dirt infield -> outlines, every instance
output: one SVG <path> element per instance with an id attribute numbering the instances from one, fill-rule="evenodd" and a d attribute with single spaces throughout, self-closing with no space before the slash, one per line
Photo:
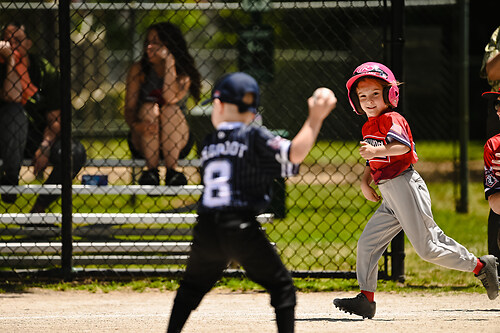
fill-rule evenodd
<path id="1" fill-rule="evenodd" d="M 377 313 L 373 320 L 363 320 L 359 317 L 340 312 L 332 306 L 332 299 L 337 297 L 354 296 L 353 292 L 326 292 L 322 293 L 299 293 L 296 311 L 296 332 L 422 332 L 500 332 L 500 298 L 490 302 L 485 294 L 447 293 L 435 294 L 415 293 L 405 294 L 377 293 L 376 298 L 378 305 Z M 67 291 L 61 292 L 35 289 L 28 292 L 0 294 L 0 332 L 165 332 L 171 307 L 175 293 L 155 291 L 139 292 L 116 291 L 108 293 L 92 293 L 85 291 Z M 211 332 L 276 332 L 273 309 L 269 306 L 269 296 L 265 293 L 252 292 L 248 293 L 214 290 L 206 296 L 199 308 L 191 315 L 183 332 L 194 332 L 198 333 Z"/>

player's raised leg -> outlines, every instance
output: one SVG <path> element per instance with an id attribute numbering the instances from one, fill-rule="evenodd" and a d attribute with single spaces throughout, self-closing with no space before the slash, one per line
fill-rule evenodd
<path id="1" fill-rule="evenodd" d="M 461 244 L 446 235 L 439 227 L 433 219 L 430 196 L 426 185 L 420 175 L 414 170 L 380 185 L 379 188 L 386 203 L 392 210 L 417 253 L 423 260 L 448 268 L 468 272 L 472 272 L 479 278 L 486 290 L 490 299 L 495 299 L 498 295 L 498 286 L 497 259 L 493 256 L 484 256 L 479 259 Z"/>

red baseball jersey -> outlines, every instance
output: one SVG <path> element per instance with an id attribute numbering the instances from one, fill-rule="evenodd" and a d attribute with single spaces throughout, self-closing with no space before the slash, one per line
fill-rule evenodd
<path id="1" fill-rule="evenodd" d="M 376 184 L 383 179 L 392 179 L 400 174 L 414 163 L 418 162 L 418 158 L 410 128 L 405 118 L 396 112 L 386 112 L 377 117 L 369 117 L 367 122 L 363 126 L 362 130 L 363 140 L 374 146 L 379 146 L 389 144 L 395 140 L 411 148 L 407 153 L 401 155 L 393 156 L 376 157 L 368 161 L 371 171 L 372 178 Z"/>
<path id="2" fill-rule="evenodd" d="M 484 156 L 483 154 L 484 162 L 484 187 L 486 200 L 491 194 L 493 194 L 500 191 L 500 177 L 495 175 L 495 170 L 491 169 L 493 165 L 492 160 L 498 159 L 495 157 L 495 153 L 500 153 L 500 134 L 495 135 L 487 141 L 484 147 Z"/>

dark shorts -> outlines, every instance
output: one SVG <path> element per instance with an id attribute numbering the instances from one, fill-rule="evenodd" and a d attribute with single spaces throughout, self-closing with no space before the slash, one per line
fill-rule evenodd
<path id="1" fill-rule="evenodd" d="M 496 188 L 490 188 L 485 191 L 485 197 L 487 201 L 489 197 L 490 196 L 496 193 L 500 192 L 500 188 L 494 187 Z"/>

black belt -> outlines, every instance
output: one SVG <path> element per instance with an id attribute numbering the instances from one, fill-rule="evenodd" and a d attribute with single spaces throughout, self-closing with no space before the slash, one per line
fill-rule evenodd
<path id="1" fill-rule="evenodd" d="M 240 212 L 218 212 L 199 214 L 199 221 L 202 223 L 213 223 L 218 226 L 222 227 L 231 228 L 243 228 L 255 223 L 256 221 L 255 214 L 245 211 Z"/>

